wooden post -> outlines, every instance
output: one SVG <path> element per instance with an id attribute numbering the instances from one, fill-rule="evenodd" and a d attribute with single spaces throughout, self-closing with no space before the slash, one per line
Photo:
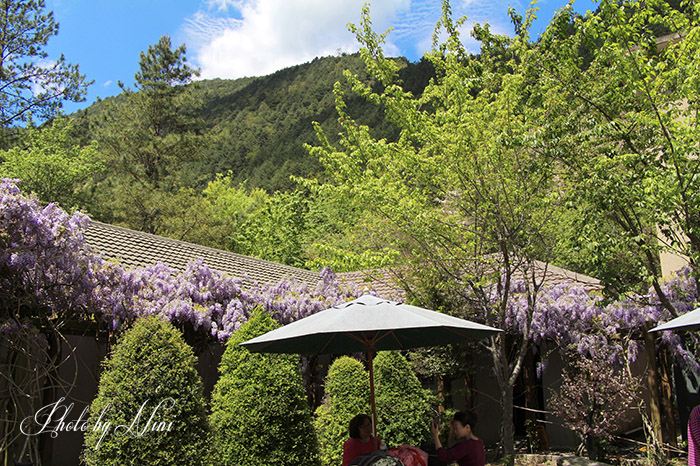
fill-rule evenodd
<path id="1" fill-rule="evenodd" d="M 367 352 L 367 356 L 369 368 L 370 388 L 370 398 L 371 408 L 373 440 L 373 447 L 375 451 L 379 448 L 376 441 L 377 437 L 377 421 L 375 399 L 374 383 L 373 360 L 374 352 L 371 347 Z"/>
<path id="2" fill-rule="evenodd" d="M 661 406 L 659 394 L 659 379 L 657 365 L 655 342 L 654 336 L 648 332 L 654 325 L 650 322 L 646 322 L 643 330 L 648 369 L 647 370 L 647 382 L 650 395 L 650 399 L 649 408 L 653 431 L 659 443 L 663 442 L 661 411 Z"/>

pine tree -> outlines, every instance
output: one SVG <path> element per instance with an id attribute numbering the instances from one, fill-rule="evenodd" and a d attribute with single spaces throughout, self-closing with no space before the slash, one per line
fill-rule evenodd
<path id="1" fill-rule="evenodd" d="M 188 178 L 188 165 L 202 156 L 202 139 L 198 133 L 198 121 L 191 115 L 194 109 L 191 99 L 191 81 L 199 72 L 187 65 L 184 44 L 173 50 L 169 36 L 163 36 L 158 42 L 140 54 L 139 70 L 135 75 L 135 90 L 128 89 L 122 82 L 123 94 L 109 105 L 99 136 L 105 162 L 111 175 L 102 182 L 99 190 L 107 211 L 100 215 L 104 220 L 124 224 L 133 228 L 152 233 L 162 232 L 164 219 L 173 215 L 191 202 L 186 189 L 197 181 Z"/>
<path id="2" fill-rule="evenodd" d="M 55 21 L 52 12 L 45 13 L 45 0 L 1 0 L 0 8 L 0 127 L 8 127 L 14 123 L 31 121 L 35 116 L 43 120 L 53 117 L 61 107 L 63 100 L 82 101 L 89 83 L 85 81 L 85 76 L 80 74 L 78 66 L 67 63 L 62 55 L 49 66 L 42 65 L 49 57 L 44 49 L 50 38 L 58 33 L 58 25 Z M 37 93 L 35 88 L 38 83 L 42 90 Z"/>

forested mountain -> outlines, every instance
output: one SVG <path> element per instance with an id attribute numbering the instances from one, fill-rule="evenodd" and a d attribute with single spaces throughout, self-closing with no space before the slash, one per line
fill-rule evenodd
<path id="1" fill-rule="evenodd" d="M 294 189 L 289 176 L 323 177 L 323 170 L 317 159 L 308 153 L 303 144 L 317 144 L 312 122 L 318 122 L 332 139 L 338 132 L 333 87 L 338 82 L 347 94 L 349 112 L 361 122 L 371 127 L 376 136 L 393 138 L 397 131 L 387 122 L 379 109 L 351 93 L 342 72 L 347 70 L 366 79 L 365 65 L 357 54 L 316 58 L 311 62 L 284 69 L 268 76 L 230 80 L 219 79 L 198 81 L 192 84 L 191 106 L 186 110 L 201 118 L 202 131 L 210 138 L 204 156 L 191 167 L 199 173 L 194 177 L 204 183 L 215 178 L 216 173 L 231 173 L 233 183 L 247 182 L 249 188 L 262 188 L 269 193 Z M 402 78 L 406 89 L 419 94 L 434 74 L 428 61 L 413 63 L 399 57 Z M 124 95 L 99 101 L 75 115 L 83 128 L 91 128 L 87 139 L 99 139 L 100 120 L 109 104 L 124 100 Z"/>

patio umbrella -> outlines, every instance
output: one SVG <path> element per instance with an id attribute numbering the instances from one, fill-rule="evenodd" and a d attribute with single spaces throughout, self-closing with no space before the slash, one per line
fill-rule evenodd
<path id="1" fill-rule="evenodd" d="M 370 396 L 374 435 L 376 438 L 376 413 L 374 390 L 373 358 L 375 353 L 382 350 L 398 350 L 428 346 L 436 346 L 482 339 L 501 330 L 418 307 L 394 302 L 369 295 L 364 295 L 356 299 L 309 316 L 240 344 L 253 352 L 314 354 L 334 354 L 364 352 L 368 359 L 370 382 Z"/>
<path id="2" fill-rule="evenodd" d="M 668 330 L 685 330 L 689 331 L 700 330 L 700 308 L 689 312 L 671 320 L 650 330 L 650 332 L 654 332 Z"/>

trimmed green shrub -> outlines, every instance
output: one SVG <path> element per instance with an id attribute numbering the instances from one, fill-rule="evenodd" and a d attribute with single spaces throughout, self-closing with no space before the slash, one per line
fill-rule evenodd
<path id="1" fill-rule="evenodd" d="M 346 355 L 335 360 L 330 366 L 325 382 L 325 394 L 324 403 L 317 408 L 315 415 L 315 426 L 319 442 L 322 462 L 324 466 L 336 466 L 342 463 L 343 442 L 349 437 L 348 426 L 351 419 L 358 414 L 370 414 L 369 391 L 369 377 L 362 364 L 357 360 Z"/>
<path id="2" fill-rule="evenodd" d="M 85 463 L 92 466 L 155 465 L 177 465 L 190 466 L 204 464 L 207 453 L 208 427 L 201 380 L 195 368 L 196 358 L 192 350 L 185 342 L 180 332 L 169 323 L 158 317 L 153 316 L 139 320 L 122 336 L 104 367 L 100 380 L 97 396 L 91 406 L 82 456 Z"/>
<path id="3" fill-rule="evenodd" d="M 424 389 L 405 357 L 396 351 L 388 352 L 384 351 L 378 353 L 374 361 L 375 393 L 375 400 L 377 412 L 377 431 L 384 444 L 391 447 L 406 444 L 418 446 L 431 439 L 429 427 L 431 416 L 431 396 L 429 391 Z"/>
<path id="4" fill-rule="evenodd" d="M 296 355 L 252 353 L 238 344 L 274 329 L 278 326 L 269 313 L 257 308 L 248 320 L 229 340 L 220 365 L 220 376 L 212 396 L 212 411 L 210 419 L 213 435 L 216 463 L 220 465 L 291 466 L 319 464 L 318 448 Z"/>

